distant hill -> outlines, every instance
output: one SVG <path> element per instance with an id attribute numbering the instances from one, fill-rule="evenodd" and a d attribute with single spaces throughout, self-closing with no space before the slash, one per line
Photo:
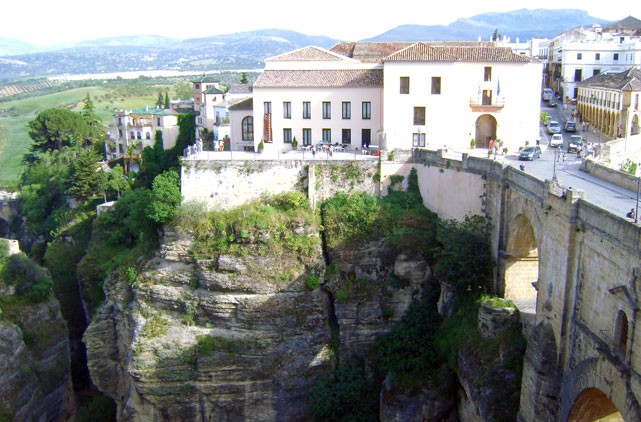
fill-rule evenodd
<path id="1" fill-rule="evenodd" d="M 518 38 L 523 41 L 535 38 L 551 38 L 571 28 L 595 24 L 608 25 L 609 21 L 590 16 L 584 10 L 568 9 L 551 10 L 547 9 L 521 9 L 515 11 L 500 13 L 486 13 L 467 18 L 459 19 L 447 26 L 439 25 L 426 26 L 418 25 L 402 25 L 367 40 L 368 41 L 462 41 L 489 40 L 496 30 L 502 35 L 509 36 L 513 42 Z"/>
<path id="2" fill-rule="evenodd" d="M 240 69 L 261 69 L 266 58 L 311 45 L 329 48 L 339 41 L 328 37 L 306 35 L 293 31 L 277 29 L 261 30 L 182 40 L 153 35 L 107 38 L 84 41 L 72 47 L 49 51 L 39 51 L 32 45 L 0 37 L 0 83 L 19 78 L 68 74 L 104 73 L 149 70 L 169 70 L 198 71 Z M 364 41 L 470 41 L 479 39 L 488 40 L 495 30 L 515 41 L 517 37 L 522 41 L 534 38 L 551 38 L 571 28 L 598 23 L 604 25 L 611 22 L 590 16 L 583 10 L 522 9 L 504 13 L 487 13 L 456 21 L 446 26 L 402 25 Z"/>

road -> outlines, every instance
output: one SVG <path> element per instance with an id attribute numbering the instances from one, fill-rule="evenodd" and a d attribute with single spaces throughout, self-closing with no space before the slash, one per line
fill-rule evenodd
<path id="1" fill-rule="evenodd" d="M 580 170 L 581 158 L 578 158 L 576 153 L 565 154 L 565 160 L 561 156 L 557 162 L 554 157 L 566 151 L 565 148 L 557 149 L 548 147 L 550 136 L 542 125 L 541 130 L 540 145 L 543 151 L 541 158 L 533 161 L 519 161 L 516 154 L 509 155 L 504 158 L 504 163 L 518 168 L 521 164 L 525 166 L 525 171 L 542 180 L 552 180 L 555 174 L 560 184 L 564 187 L 578 188 L 586 192 L 585 200 L 623 217 L 632 208 L 637 208 L 637 191 L 629 190 L 597 178 Z M 552 120 L 557 120 L 563 125 L 570 117 L 570 112 L 562 109 L 560 105 L 556 108 L 549 108 L 543 102 L 541 110 L 547 112 Z M 581 131 L 581 125 L 578 125 L 579 132 L 588 142 L 597 143 L 602 142 L 594 132 L 587 132 Z M 563 132 L 564 140 L 564 146 L 567 146 L 567 139 L 570 135 Z"/>

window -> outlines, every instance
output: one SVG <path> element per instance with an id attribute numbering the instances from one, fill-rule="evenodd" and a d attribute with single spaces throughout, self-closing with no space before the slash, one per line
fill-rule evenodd
<path id="1" fill-rule="evenodd" d="M 362 119 L 366 119 L 367 120 L 371 119 L 371 102 L 363 102 L 362 105 Z"/>
<path id="2" fill-rule="evenodd" d="M 151 138 L 151 133 L 147 132 L 145 134 L 145 138 L 148 140 L 152 139 Z"/>
<path id="3" fill-rule="evenodd" d="M 490 90 L 483 90 L 482 95 L 482 105 L 492 105 L 492 91 Z"/>
<path id="4" fill-rule="evenodd" d="M 200 84 L 198 83 L 196 83 L 195 86 L 196 89 L 200 89 Z"/>
<path id="5" fill-rule="evenodd" d="M 157 118 L 157 126 L 161 126 L 161 118 Z"/>
<path id="6" fill-rule="evenodd" d="M 331 119 L 331 102 L 323 102 L 322 105 L 322 111 L 323 119 Z"/>
<path id="7" fill-rule="evenodd" d="M 413 124 L 416 125 L 425 125 L 425 116 L 426 108 L 424 107 L 414 107 L 413 120 Z"/>
<path id="8" fill-rule="evenodd" d="M 400 77 L 400 94 L 409 94 L 410 90 L 410 81 L 409 77 Z"/>
<path id="9" fill-rule="evenodd" d="M 582 53 L 577 53 L 577 60 L 582 60 Z"/>
<path id="10" fill-rule="evenodd" d="M 272 111 L 271 104 L 271 102 L 264 102 L 264 114 L 266 115 L 270 115 Z"/>
<path id="11" fill-rule="evenodd" d="M 600 69 L 593 69 L 593 76 L 600 74 Z"/>
<path id="12" fill-rule="evenodd" d="M 351 144 L 351 129 L 342 129 L 342 135 L 341 140 L 343 144 Z"/>
<path id="13" fill-rule="evenodd" d="M 135 139 L 135 131 L 131 131 L 130 134 L 130 139 Z"/>
<path id="14" fill-rule="evenodd" d="M 618 53 L 614 53 L 613 56 L 613 60 L 618 61 L 619 59 L 619 55 Z"/>
<path id="15" fill-rule="evenodd" d="M 291 119 L 291 102 L 283 102 L 283 118 L 286 119 Z"/>
<path id="16" fill-rule="evenodd" d="M 413 147 L 425 147 L 425 133 L 419 132 L 417 133 L 413 133 L 413 144 L 412 142 Z"/>
<path id="17" fill-rule="evenodd" d="M 241 124 L 242 128 L 242 141 L 252 141 L 254 140 L 253 133 L 253 118 L 252 116 L 248 116 L 243 119 Z"/>
<path id="18" fill-rule="evenodd" d="M 119 138 L 123 138 L 123 133 L 122 129 L 119 129 L 118 132 L 119 133 L 118 136 Z"/>
<path id="19" fill-rule="evenodd" d="M 331 129 L 325 128 L 323 129 L 322 130 L 322 140 L 325 141 L 331 142 Z"/>
<path id="20" fill-rule="evenodd" d="M 582 79 L 582 69 L 575 69 L 574 74 L 574 81 L 577 82 L 581 81 Z"/>
<path id="21" fill-rule="evenodd" d="M 432 77 L 431 80 L 431 94 L 436 95 L 440 95 L 441 93 L 441 77 Z"/>
<path id="22" fill-rule="evenodd" d="M 138 140 L 142 139 L 142 135 L 141 132 L 137 132 L 137 139 L 140 139 Z"/>
<path id="23" fill-rule="evenodd" d="M 600 53 L 595 53 L 595 60 L 600 60 Z"/>
<path id="24" fill-rule="evenodd" d="M 628 329 L 629 331 L 627 315 L 623 310 L 619 310 L 616 317 L 614 333 L 614 350 L 620 358 L 625 358 L 627 350 L 628 336 Z"/>
<path id="25" fill-rule="evenodd" d="M 484 67 L 484 81 L 488 82 L 492 80 L 492 67 Z"/>
<path id="26" fill-rule="evenodd" d="M 312 144 L 312 132 L 310 128 L 305 128 L 302 130 L 303 138 L 303 145 L 304 145 L 308 146 Z"/>
<path id="27" fill-rule="evenodd" d="M 309 102 L 303 102 L 303 119 L 310 119 L 311 117 L 311 103 Z"/>
<path id="28" fill-rule="evenodd" d="M 290 128 L 284 128 L 283 131 L 283 139 L 284 143 L 289 144 L 287 143 L 291 144 L 292 140 L 292 129 Z"/>
<path id="29" fill-rule="evenodd" d="M 342 118 L 345 119 L 351 119 L 351 102 L 343 102 L 342 105 Z"/>

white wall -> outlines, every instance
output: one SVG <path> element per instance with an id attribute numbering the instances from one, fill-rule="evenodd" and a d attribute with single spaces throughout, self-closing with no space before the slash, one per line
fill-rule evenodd
<path id="1" fill-rule="evenodd" d="M 529 141 L 531 145 L 539 136 L 540 104 L 540 86 L 542 67 L 541 63 L 438 63 L 416 62 L 386 62 L 385 67 L 384 96 L 385 100 L 384 127 L 387 139 L 388 149 L 397 148 L 408 149 L 412 147 L 412 135 L 419 127 L 426 136 L 426 147 L 434 149 L 446 146 L 459 150 L 469 148 L 469 142 L 475 136 L 477 119 L 484 114 L 490 114 L 497 119 L 497 138 L 502 139 L 509 150 L 514 151 Z M 470 99 L 479 97 L 479 90 L 491 89 L 496 99 L 498 82 L 500 82 L 500 97 L 505 97 L 504 107 L 488 111 L 474 111 L 470 106 Z M 413 126 L 413 107 L 426 107 L 426 126 Z M 441 95 L 431 95 L 431 77 L 441 77 Z M 410 94 L 400 94 L 400 76 L 408 76 L 410 80 Z M 492 66 L 492 81 L 485 83 L 484 79 L 484 66 Z"/>
<path id="2" fill-rule="evenodd" d="M 361 129 L 371 129 L 371 144 L 377 144 L 376 134 L 381 130 L 382 114 L 382 88 L 329 88 L 254 88 L 254 130 L 256 143 L 260 142 L 263 132 L 263 118 L 264 102 L 270 101 L 272 108 L 272 129 L 274 144 L 265 144 L 265 150 L 281 148 L 281 151 L 290 149 L 289 145 L 283 145 L 283 128 L 290 128 L 301 146 L 303 142 L 303 128 L 312 128 L 312 142 L 322 141 L 322 130 L 326 128 L 332 130 L 332 143 L 336 142 L 340 143 L 342 138 L 342 129 L 351 129 L 351 145 L 355 147 L 361 147 Z M 362 104 L 365 100 L 371 102 L 371 120 L 362 120 Z M 347 120 L 342 119 L 342 101 L 351 101 L 351 119 Z M 331 119 L 323 119 L 322 106 L 323 101 L 331 101 Z M 283 104 L 286 100 L 291 102 L 291 119 L 283 119 Z M 309 101 L 311 105 L 311 119 L 302 119 L 304 101 Z"/>

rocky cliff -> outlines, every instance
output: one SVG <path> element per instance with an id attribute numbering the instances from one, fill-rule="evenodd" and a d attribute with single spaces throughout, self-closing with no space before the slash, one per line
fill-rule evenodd
<path id="1" fill-rule="evenodd" d="M 166 230 L 160 251 L 139 273 L 115 274 L 105 284 L 107 300 L 85 334 L 90 371 L 95 384 L 118 402 L 119 420 L 141 421 L 146 420 L 310 420 L 307 390 L 320 371 L 332 370 L 337 356 L 367 352 L 375 338 L 400 319 L 409 303 L 429 275 L 428 265 L 404 255 L 396 257 L 379 241 L 351 251 L 333 251 L 332 264 L 328 267 L 319 241 L 314 257 L 302 259 L 292 252 L 273 255 L 221 254 L 213 258 L 193 259 L 193 237 Z M 301 236 L 320 237 L 319 227 L 301 226 L 294 230 Z M 245 240 L 247 248 L 260 239 Z"/>
<path id="2" fill-rule="evenodd" d="M 13 295 L 0 295 L 0 373 L 0 420 L 29 421 L 65 421 L 72 417 L 74 410 L 70 370 L 69 346 L 66 325 L 61 315 L 58 303 L 53 296 L 42 302 L 35 304 L 25 297 Z"/>

